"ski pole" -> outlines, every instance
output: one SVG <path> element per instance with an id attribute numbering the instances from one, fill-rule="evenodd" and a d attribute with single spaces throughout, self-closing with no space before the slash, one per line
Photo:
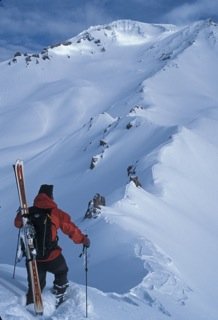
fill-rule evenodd
<path id="1" fill-rule="evenodd" d="M 85 276 L 86 280 L 85 278 L 86 282 L 85 280 L 86 288 L 86 318 L 88 318 L 88 266 L 87 251 L 87 247 L 85 247 Z"/>
<path id="2" fill-rule="evenodd" d="M 18 236 L 16 250 L 14 264 L 13 276 L 12 277 L 14 280 L 15 276 L 15 272 L 17 261 L 17 256 L 20 240 L 20 235 L 21 229 L 19 228 Z"/>
<path id="3" fill-rule="evenodd" d="M 88 263 L 87 252 L 87 248 L 84 244 L 82 252 L 79 256 L 80 257 L 85 256 L 85 283 L 86 291 L 85 289 L 86 295 L 86 318 L 88 318 Z"/>

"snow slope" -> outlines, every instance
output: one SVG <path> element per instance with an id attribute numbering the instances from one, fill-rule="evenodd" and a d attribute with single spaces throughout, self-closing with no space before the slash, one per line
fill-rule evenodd
<path id="1" fill-rule="evenodd" d="M 187 26 L 153 25 L 126 20 L 120 20 L 108 25 L 93 27 L 64 43 L 46 49 L 35 55 L 21 55 L 17 53 L 13 59 L 0 63 L 0 121 L 1 209 L 1 233 L 5 241 L 0 243 L 0 315 L 5 319 L 33 319 L 33 314 L 24 307 L 25 284 L 25 269 L 20 266 L 15 280 L 11 280 L 17 235 L 13 225 L 14 213 L 18 205 L 18 201 L 12 165 L 18 157 L 24 160 L 28 200 L 30 205 L 41 183 L 53 183 L 55 187 L 55 199 L 61 208 L 68 212 L 83 231 L 88 233 L 92 243 L 89 253 L 89 318 L 94 319 L 149 319 L 201 320 L 205 319 L 216 320 L 218 316 L 216 299 L 218 288 L 216 273 L 218 265 L 216 244 L 218 219 L 216 215 L 217 210 L 218 148 L 218 96 L 216 82 L 218 71 L 218 26 L 210 21 L 199 21 Z M 49 291 L 52 284 L 52 276 L 44 292 L 45 310 L 44 319 L 83 319 L 85 315 L 84 266 L 78 256 L 81 250 L 80 246 L 73 246 L 70 240 L 61 236 L 60 240 L 70 268 L 69 277 L 71 281 L 68 301 L 55 312 L 53 308 L 53 298 Z M 106 205 L 97 219 L 83 220 L 89 200 L 98 192 L 106 197 Z M 137 188 L 129 179 L 127 170 L 130 166 L 138 177 L 142 186 Z M 95 158 L 95 167 L 90 170 L 91 160 Z"/>

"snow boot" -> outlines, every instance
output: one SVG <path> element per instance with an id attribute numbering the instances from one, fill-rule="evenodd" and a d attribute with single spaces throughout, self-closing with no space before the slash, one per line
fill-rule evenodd
<path id="1" fill-rule="evenodd" d="M 52 291 L 54 295 L 55 293 L 56 301 L 56 308 L 58 308 L 60 304 L 62 304 L 65 300 L 66 295 L 66 291 L 69 286 L 69 283 L 67 283 L 65 284 L 61 286 L 60 286 L 56 284 L 55 283 Z"/>

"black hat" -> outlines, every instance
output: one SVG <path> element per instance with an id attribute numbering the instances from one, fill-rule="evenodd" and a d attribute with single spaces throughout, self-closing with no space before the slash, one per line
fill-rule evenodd
<path id="1" fill-rule="evenodd" d="M 42 186 L 41 184 L 38 194 L 43 193 L 44 193 L 49 197 L 52 199 L 53 199 L 53 185 L 51 185 L 43 184 Z"/>

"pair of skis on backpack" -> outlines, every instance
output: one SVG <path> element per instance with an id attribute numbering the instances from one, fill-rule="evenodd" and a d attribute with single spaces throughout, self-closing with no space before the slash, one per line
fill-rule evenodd
<path id="1" fill-rule="evenodd" d="M 15 174 L 19 198 L 21 213 L 23 225 L 23 235 L 22 239 L 23 243 L 23 247 L 27 261 L 28 267 L 31 283 L 33 298 L 34 307 L 36 315 L 43 315 L 43 304 L 41 290 L 38 273 L 36 258 L 37 253 L 34 244 L 34 233 L 33 226 L 28 223 L 28 217 L 29 211 L 26 197 L 24 175 L 24 168 L 23 161 L 17 160 L 14 166 L 13 166 Z"/>

